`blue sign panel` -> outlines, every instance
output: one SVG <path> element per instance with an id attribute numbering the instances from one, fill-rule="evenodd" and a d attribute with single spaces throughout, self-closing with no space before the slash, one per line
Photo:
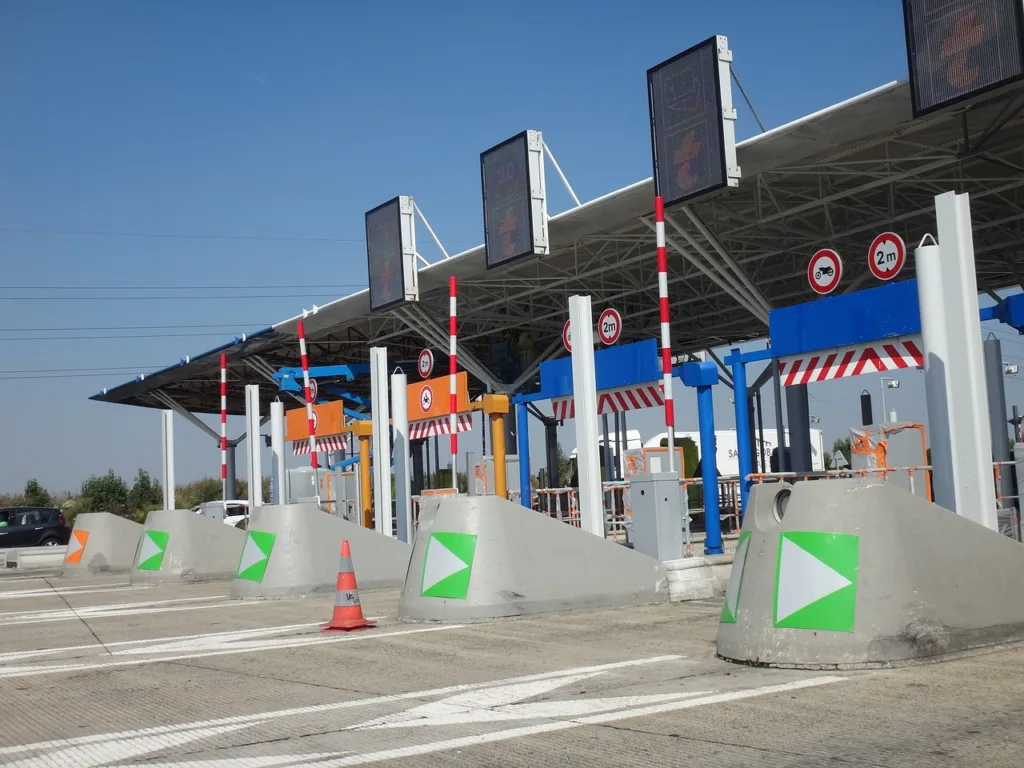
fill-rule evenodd
<path id="1" fill-rule="evenodd" d="M 868 342 L 921 332 L 917 280 L 913 279 L 852 293 L 840 295 L 771 311 L 769 315 L 769 328 L 772 353 L 778 357 Z"/>
<path id="2" fill-rule="evenodd" d="M 622 387 L 660 380 L 661 372 L 658 341 L 653 338 L 630 344 L 614 346 L 595 352 L 596 389 L 603 390 Z M 572 396 L 573 392 L 572 362 L 570 356 L 542 363 L 540 367 L 541 392 L 537 399 Z"/>

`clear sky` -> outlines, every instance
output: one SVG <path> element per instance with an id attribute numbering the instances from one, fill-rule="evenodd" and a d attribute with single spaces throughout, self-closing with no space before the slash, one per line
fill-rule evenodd
<path id="1" fill-rule="evenodd" d="M 77 488 L 86 476 L 112 468 L 129 477 L 140 465 L 157 474 L 160 463 L 159 420 L 156 411 L 92 403 L 89 395 L 289 316 L 365 285 L 363 212 L 398 193 L 414 195 L 450 251 L 482 242 L 478 152 L 527 127 L 541 130 L 582 199 L 590 199 L 651 175 L 645 69 L 714 33 L 728 35 L 738 73 L 767 126 L 776 126 L 907 74 L 900 4 L 891 0 L 843 4 L 812 1 L 642 4 L 559 0 L 511 3 L 443 2 L 171 2 L 0 0 L 0 394 L 5 411 L 0 442 L 0 490 L 17 490 L 33 475 L 54 490 Z M 877 376 L 812 389 L 811 407 L 830 443 L 857 418 L 856 395 L 865 387 L 877 392 Z M 219 456 L 213 441 L 179 418 L 176 422 L 178 481 L 218 472 Z M 887 399 L 903 418 L 924 418 L 919 373 Z M 693 398 L 679 397 L 679 428 L 696 428 Z M 741 105 L 738 136 L 752 136 L 757 126 Z M 717 403 L 724 428 L 733 424 L 724 390 Z M 659 417 L 648 413 L 630 425 L 653 431 Z M 1024 402 L 1019 381 L 1010 382 L 1009 399 Z M 1020 361 L 1024 348 L 1014 339 L 1006 356 Z M 568 204 L 552 184 L 554 213 Z"/>

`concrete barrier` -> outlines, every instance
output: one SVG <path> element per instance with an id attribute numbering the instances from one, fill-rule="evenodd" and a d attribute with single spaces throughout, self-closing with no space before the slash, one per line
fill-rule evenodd
<path id="1" fill-rule="evenodd" d="M 62 575 L 67 576 L 86 574 L 127 572 L 131 570 L 143 528 L 142 524 L 105 512 L 79 514 L 75 519 L 75 524 L 63 560 Z"/>
<path id="2" fill-rule="evenodd" d="M 895 666 L 1024 639 L 1024 547 L 1013 540 L 886 483 L 867 479 L 815 481 L 753 488 L 722 611 L 716 648 L 722 658 L 751 664 L 803 668 L 843 668 Z"/>
<path id="3" fill-rule="evenodd" d="M 219 520 L 203 516 L 189 510 L 158 510 L 148 514 L 144 531 L 140 539 L 130 580 L 134 584 L 190 583 L 232 578 L 245 537 L 244 532 Z"/>
<path id="4" fill-rule="evenodd" d="M 35 570 L 60 568 L 64 560 L 66 547 L 60 546 L 52 546 L 46 547 L 41 546 L 37 547 L 19 548 L 8 550 L 6 554 L 6 567 L 15 568 L 19 570 Z"/>
<path id="5" fill-rule="evenodd" d="M 434 510 L 422 512 L 409 569 L 399 604 L 398 617 L 402 621 L 458 623 L 559 612 L 661 602 L 668 599 L 668 583 L 661 562 L 616 543 L 585 532 L 492 495 L 443 498 Z"/>
<path id="6" fill-rule="evenodd" d="M 234 577 L 232 597 L 244 599 L 302 597 L 307 595 L 334 591 L 337 583 L 340 548 L 343 539 L 350 540 L 352 560 L 360 590 L 400 586 L 405 579 L 412 547 L 408 544 L 324 512 L 314 503 L 260 506 L 253 515 Z"/>

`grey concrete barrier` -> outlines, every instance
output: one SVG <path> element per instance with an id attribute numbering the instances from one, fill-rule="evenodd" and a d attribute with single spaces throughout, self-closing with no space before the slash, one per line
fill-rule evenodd
<path id="1" fill-rule="evenodd" d="M 190 510 L 158 510 L 148 514 L 143 533 L 139 541 L 130 580 L 134 584 L 190 583 L 232 578 L 245 537 L 244 532 L 219 520 L 200 515 Z"/>
<path id="2" fill-rule="evenodd" d="M 239 558 L 232 587 L 232 597 L 246 599 L 299 597 L 332 591 L 336 589 L 341 541 L 350 540 L 352 560 L 359 589 L 370 589 L 400 586 L 405 579 L 412 547 L 408 544 L 324 512 L 314 503 L 263 506 L 257 509 L 250 520 L 249 530 Z"/>
<path id="3" fill-rule="evenodd" d="M 61 546 L 49 547 L 36 547 L 9 549 L 6 553 L 6 565 L 20 570 L 31 570 L 60 568 L 65 558 L 66 547 Z"/>
<path id="4" fill-rule="evenodd" d="M 490 496 L 444 497 L 434 509 L 422 511 L 408 574 L 399 603 L 398 618 L 403 621 L 460 623 L 539 614 L 662 602 L 668 600 L 668 583 L 661 562 L 604 538 L 598 537 L 498 497 Z"/>
<path id="5" fill-rule="evenodd" d="M 75 523 L 63 561 L 62 572 L 64 576 L 87 574 L 127 572 L 131 569 L 144 525 L 106 512 L 79 514 L 75 519 Z"/>
<path id="6" fill-rule="evenodd" d="M 717 641 L 718 654 L 725 659 L 760 665 L 805 668 L 897 666 L 924 659 L 932 659 L 1024 639 L 1024 547 L 1019 543 L 894 486 L 867 478 L 757 486 L 752 491 L 723 606 Z"/>

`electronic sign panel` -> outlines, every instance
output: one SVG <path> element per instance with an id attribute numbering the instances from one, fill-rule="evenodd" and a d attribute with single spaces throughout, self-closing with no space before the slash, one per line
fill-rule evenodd
<path id="1" fill-rule="evenodd" d="M 546 253 L 546 213 L 543 200 L 544 195 L 541 148 L 539 134 L 525 131 L 481 154 L 481 176 L 484 218 L 486 263 L 488 268 L 493 268 L 530 255 Z M 531 148 L 531 137 L 538 146 Z"/>
<path id="2" fill-rule="evenodd" d="M 947 107 L 1024 77 L 1024 10 L 1021 0 L 904 0 L 905 28 L 913 110 L 916 117 Z"/>
<path id="3" fill-rule="evenodd" d="M 408 274 L 409 260 L 403 232 L 402 197 L 397 197 L 365 213 L 368 277 L 371 311 L 385 309 L 409 299 L 414 287 L 415 277 Z"/>
<path id="4" fill-rule="evenodd" d="M 718 50 L 719 38 L 713 37 L 648 70 L 647 74 L 656 195 L 663 196 L 666 207 L 716 190 L 731 184 L 726 139 L 733 140 L 733 130 L 724 126 L 723 97 Z"/>

